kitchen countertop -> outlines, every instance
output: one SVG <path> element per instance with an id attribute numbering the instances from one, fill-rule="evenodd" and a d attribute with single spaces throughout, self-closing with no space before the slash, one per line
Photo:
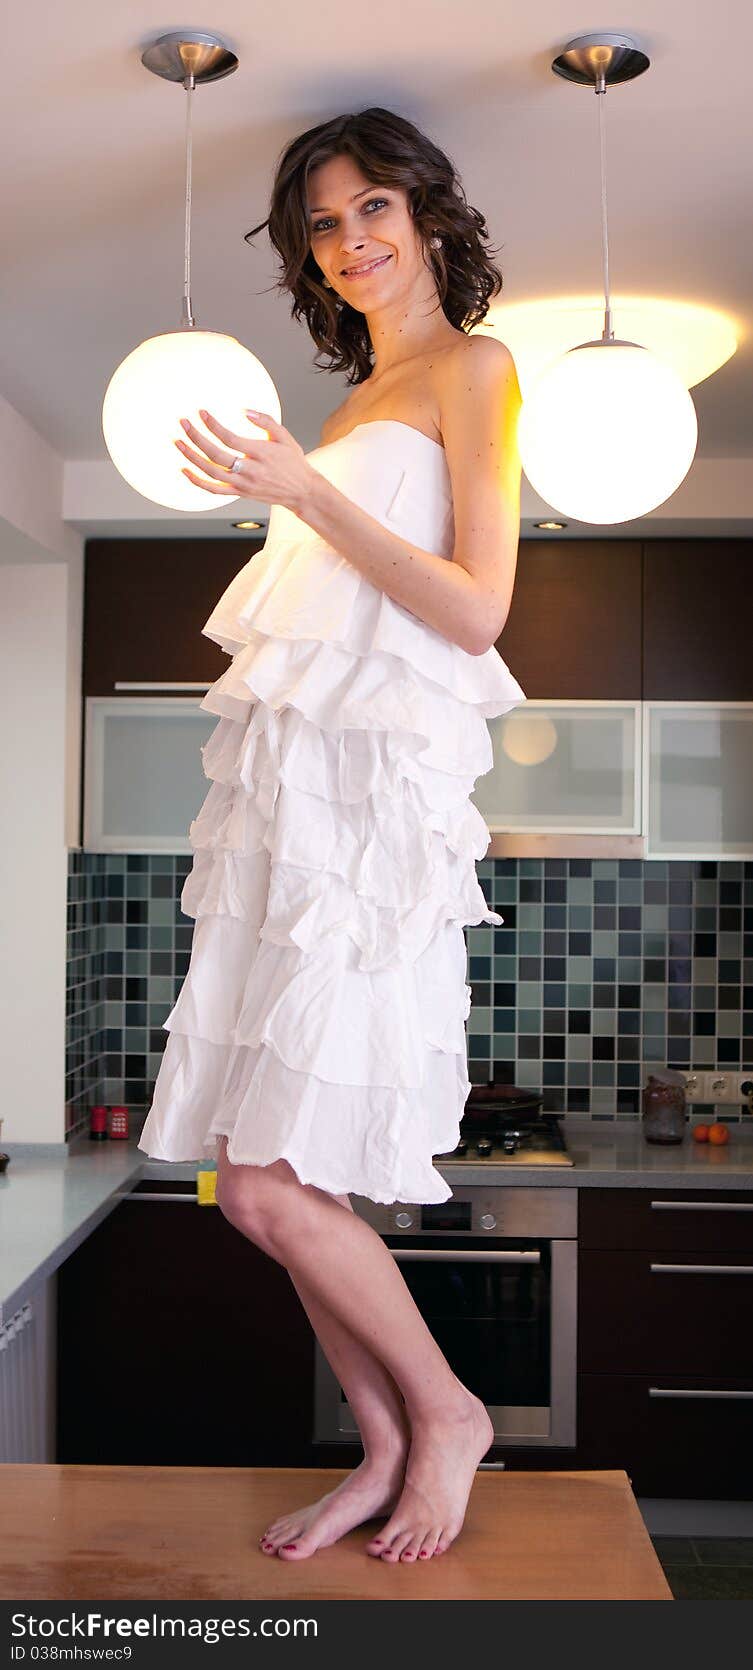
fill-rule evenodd
<path id="1" fill-rule="evenodd" d="M 138 1149 L 136 1133 L 129 1140 L 92 1143 L 86 1135 L 74 1139 L 65 1150 L 51 1152 L 40 1145 L 7 1143 L 10 1165 L 0 1177 L 0 1324 L 5 1323 L 36 1285 L 50 1275 L 118 1204 L 118 1198 L 142 1180 L 193 1180 L 197 1163 L 173 1163 L 149 1159 Z M 440 1161 L 437 1166 L 452 1187 L 479 1183 L 545 1187 L 645 1187 L 735 1190 L 753 1190 L 753 1121 L 731 1127 L 730 1144 L 716 1148 L 693 1143 L 689 1135 L 678 1146 L 660 1147 L 645 1143 L 640 1121 L 605 1123 L 569 1116 L 562 1123 L 573 1166 L 534 1166 Z"/>

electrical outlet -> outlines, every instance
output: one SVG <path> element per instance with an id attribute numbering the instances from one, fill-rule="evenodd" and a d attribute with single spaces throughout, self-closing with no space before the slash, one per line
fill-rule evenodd
<path id="1" fill-rule="evenodd" d="M 733 1104 L 742 1103 L 745 1099 L 745 1095 L 742 1090 L 742 1083 L 748 1080 L 749 1075 L 723 1070 L 710 1071 L 705 1075 L 707 1086 L 707 1099 L 710 1104 Z"/>
<path id="2" fill-rule="evenodd" d="M 685 1073 L 686 1083 L 686 1100 L 689 1104 L 706 1102 L 706 1073 L 694 1070 L 689 1070 Z"/>

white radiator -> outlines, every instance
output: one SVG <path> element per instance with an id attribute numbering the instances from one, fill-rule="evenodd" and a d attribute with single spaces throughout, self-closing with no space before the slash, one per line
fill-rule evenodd
<path id="1" fill-rule="evenodd" d="M 54 1395 L 55 1373 L 54 1344 L 50 1333 L 55 1308 L 50 1303 L 49 1282 L 41 1285 L 0 1327 L 0 1463 L 11 1462 L 33 1463 L 54 1461 Z"/>

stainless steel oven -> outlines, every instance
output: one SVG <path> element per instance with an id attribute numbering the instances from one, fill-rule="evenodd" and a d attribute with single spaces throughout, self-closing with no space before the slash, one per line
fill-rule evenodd
<path id="1" fill-rule="evenodd" d="M 573 1446 L 576 1441 L 577 1221 L 577 1190 L 569 1187 L 510 1187 L 480 1184 L 455 1187 L 452 1199 L 437 1205 L 381 1205 L 353 1196 L 354 1209 L 376 1229 L 397 1261 L 420 1312 L 456 1374 L 485 1403 L 494 1427 L 494 1443 L 543 1447 Z M 359 1431 L 347 1400 L 317 1341 L 315 1359 L 314 1441 L 354 1442 Z"/>

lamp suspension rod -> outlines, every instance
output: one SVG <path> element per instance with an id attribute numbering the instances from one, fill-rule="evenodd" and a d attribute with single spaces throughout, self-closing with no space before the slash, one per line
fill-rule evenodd
<path id="1" fill-rule="evenodd" d="M 141 55 L 141 62 L 148 71 L 168 81 L 181 83 L 187 95 L 186 122 L 186 164 L 184 286 L 180 329 L 192 329 L 196 325 L 191 302 L 191 217 L 192 195 L 192 124 L 193 96 L 196 86 L 224 78 L 237 70 L 239 61 L 237 55 L 223 38 L 213 33 L 199 30 L 175 30 L 161 35 L 148 42 Z"/>
<path id="2" fill-rule="evenodd" d="M 602 249 L 605 301 L 605 317 L 602 341 L 611 343 L 614 339 L 610 291 L 609 266 L 605 140 L 605 110 L 606 80 L 602 69 L 597 75 L 595 88 L 598 104 L 600 151 Z"/>
<path id="3" fill-rule="evenodd" d="M 181 328 L 195 328 L 195 319 L 192 312 L 191 293 L 191 217 L 192 195 L 192 121 L 193 95 L 196 83 L 193 73 L 188 72 L 183 83 L 187 96 L 186 114 L 185 169 L 186 188 L 185 194 L 184 288 L 181 319 Z"/>
<path id="4" fill-rule="evenodd" d="M 557 75 L 572 83 L 593 87 L 599 101 L 598 108 L 600 146 L 602 248 L 605 303 L 604 325 L 601 344 L 615 344 L 610 291 L 607 209 L 605 122 L 604 100 L 607 88 L 640 76 L 650 67 L 650 60 L 632 38 L 620 33 L 600 31 L 573 38 L 553 61 L 551 67 Z M 584 347 L 596 346 L 593 342 L 578 345 Z"/>

